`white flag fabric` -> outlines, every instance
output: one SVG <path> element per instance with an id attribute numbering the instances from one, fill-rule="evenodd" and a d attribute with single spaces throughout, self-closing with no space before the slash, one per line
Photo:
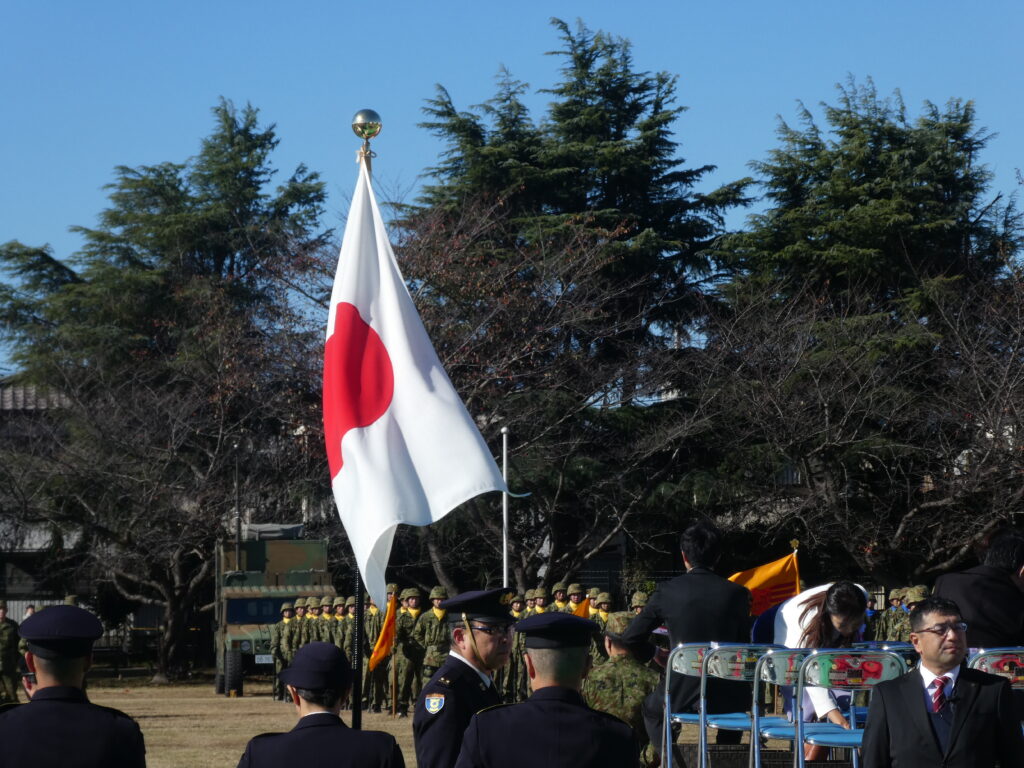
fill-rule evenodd
<path id="1" fill-rule="evenodd" d="M 366 164 L 362 162 L 342 242 L 329 313 L 324 365 L 323 406 L 326 445 L 335 500 L 366 587 L 376 604 L 383 606 L 386 588 L 385 573 L 397 524 L 426 525 L 441 519 L 452 509 L 471 498 L 488 491 L 505 491 L 505 484 L 492 455 L 438 359 L 397 266 L 373 192 Z"/>

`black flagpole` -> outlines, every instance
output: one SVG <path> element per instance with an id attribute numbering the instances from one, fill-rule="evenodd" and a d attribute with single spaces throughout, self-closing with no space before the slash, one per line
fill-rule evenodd
<path id="1" fill-rule="evenodd" d="M 363 596 L 364 588 L 358 568 L 356 568 L 355 579 L 355 590 L 356 612 L 353 645 L 353 657 L 351 661 L 354 676 L 352 688 L 352 722 L 351 727 L 355 730 L 361 730 L 362 672 L 364 637 L 364 601 Z"/>

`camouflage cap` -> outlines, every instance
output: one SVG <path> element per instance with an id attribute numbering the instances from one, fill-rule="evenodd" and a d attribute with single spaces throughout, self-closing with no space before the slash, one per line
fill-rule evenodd
<path id="1" fill-rule="evenodd" d="M 599 587 L 593 587 L 588 591 L 587 595 L 591 600 L 592 602 L 595 601 L 600 593 Z"/>
<path id="2" fill-rule="evenodd" d="M 512 598 L 510 602 L 513 603 L 517 602 L 524 603 L 526 602 L 526 597 L 522 594 L 515 594 Z"/>
<path id="3" fill-rule="evenodd" d="M 416 587 L 410 587 L 403 590 L 400 595 L 400 599 L 405 599 L 413 597 L 422 597 L 422 592 Z"/>
<path id="4" fill-rule="evenodd" d="M 577 594 L 581 594 L 585 595 L 586 591 L 581 583 L 573 583 L 568 586 L 567 591 L 568 595 Z"/>
<path id="5" fill-rule="evenodd" d="M 902 599 L 905 589 L 903 588 L 893 588 L 889 593 L 888 600 L 898 599 Z"/>
<path id="6" fill-rule="evenodd" d="M 908 605 L 920 602 L 926 599 L 929 593 L 927 587 L 923 585 L 917 585 L 907 588 L 903 592 L 903 596 Z"/>
<path id="7" fill-rule="evenodd" d="M 626 630 L 634 616 L 627 612 L 616 612 L 610 614 L 606 623 L 604 633 L 614 639 L 618 639 Z"/>
<path id="8" fill-rule="evenodd" d="M 634 592 L 631 599 L 631 608 L 646 606 L 648 599 L 647 593 L 637 590 L 639 591 Z"/>
<path id="9" fill-rule="evenodd" d="M 437 585 L 433 587 L 430 592 L 429 597 L 431 600 L 436 599 L 448 599 L 448 594 L 446 589 L 442 586 Z"/>
<path id="10" fill-rule="evenodd" d="M 281 605 L 280 612 L 283 612 L 287 610 L 292 610 L 295 608 L 291 602 L 286 602 Z"/>
<path id="11" fill-rule="evenodd" d="M 533 589 L 528 589 L 525 594 L 525 599 L 527 600 L 531 600 L 535 598 L 535 590 Z"/>
<path id="12" fill-rule="evenodd" d="M 567 591 L 567 586 L 565 582 L 558 582 L 553 585 L 552 590 L 554 592 L 563 591 Z"/>
<path id="13" fill-rule="evenodd" d="M 398 587 L 397 583 L 389 583 L 386 587 L 386 593 L 394 593 L 398 591 Z"/>
<path id="14" fill-rule="evenodd" d="M 357 603 L 355 596 L 351 596 L 345 599 L 344 604 L 346 608 L 350 606 L 355 606 Z"/>
<path id="15" fill-rule="evenodd" d="M 537 599 L 541 597 L 546 598 L 550 595 L 546 587 L 540 586 L 534 589 L 534 595 Z"/>
<path id="16" fill-rule="evenodd" d="M 326 596 L 319 597 L 313 598 L 314 604 L 317 606 L 322 607 L 331 605 L 331 598 Z M 310 604 L 308 602 L 307 606 L 308 608 Z"/>
<path id="17" fill-rule="evenodd" d="M 596 603 L 599 605 L 612 602 L 610 594 L 606 592 L 600 592 L 596 599 Z"/>
<path id="18" fill-rule="evenodd" d="M 0 600 L 0 609 L 5 610 L 7 610 L 7 601 L 5 600 Z"/>
<path id="19" fill-rule="evenodd" d="M 337 607 L 337 606 L 346 604 L 345 598 L 341 596 L 336 596 L 333 601 L 333 606 Z"/>
<path id="20" fill-rule="evenodd" d="M 294 608 L 305 608 L 307 602 L 305 597 L 298 597 L 294 602 Z"/>

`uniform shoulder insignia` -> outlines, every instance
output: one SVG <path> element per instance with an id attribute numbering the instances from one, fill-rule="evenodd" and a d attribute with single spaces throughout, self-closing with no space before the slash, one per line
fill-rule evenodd
<path id="1" fill-rule="evenodd" d="M 427 713 L 433 715 L 441 711 L 444 707 L 446 697 L 442 694 L 429 694 L 424 697 L 424 708 Z"/>
<path id="2" fill-rule="evenodd" d="M 447 677 L 444 676 L 437 678 L 436 683 L 450 688 L 452 685 L 451 680 Z"/>

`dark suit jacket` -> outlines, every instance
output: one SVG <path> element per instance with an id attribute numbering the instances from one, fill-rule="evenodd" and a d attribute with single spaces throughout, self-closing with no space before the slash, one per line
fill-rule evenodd
<path id="1" fill-rule="evenodd" d="M 591 709 L 585 703 L 580 693 L 571 689 L 552 686 L 539 689 L 525 702 L 488 709 L 474 716 L 466 732 L 455 768 L 615 768 L 639 768 L 639 743 L 631 727 L 623 721 L 609 714 Z"/>
<path id="2" fill-rule="evenodd" d="M 0 716 L 0 768 L 29 766 L 43 768 L 145 768 L 145 749 L 142 734 L 136 722 L 120 711 L 90 703 L 82 689 L 56 686 L 37 690 L 29 703 L 6 709 Z"/>
<path id="3" fill-rule="evenodd" d="M 962 572 L 951 573 L 939 577 L 935 585 L 934 594 L 956 602 L 967 625 L 967 642 L 969 647 L 992 647 L 1024 645 L 1024 593 L 1009 575 L 993 567 L 981 565 Z"/>
<path id="4" fill-rule="evenodd" d="M 750 643 L 750 594 L 748 590 L 704 568 L 695 568 L 690 571 L 658 586 L 639 615 L 635 617 L 623 635 L 623 640 L 632 645 L 647 642 L 650 632 L 662 624 L 667 626 L 672 646 L 682 643 L 711 642 Z M 745 711 L 751 707 L 751 688 L 747 684 L 713 680 L 708 684 L 709 712 Z M 673 676 L 672 705 L 674 712 L 695 711 L 699 698 L 699 680 L 694 677 Z M 636 653 L 641 660 L 654 654 L 652 645 L 646 653 Z"/>
<path id="5" fill-rule="evenodd" d="M 290 766 L 301 766 L 305 768 L 404 768 L 404 758 L 395 738 L 388 733 L 373 731 L 354 731 L 331 713 L 309 715 L 300 719 L 290 732 L 261 734 L 250 740 L 239 763 L 239 768 L 254 768 Z"/>
<path id="6" fill-rule="evenodd" d="M 954 690 L 952 726 L 946 753 L 942 754 L 926 709 L 923 684 L 917 670 L 877 686 L 872 696 L 863 741 L 862 768 L 934 768 L 939 765 L 948 768 L 992 768 L 998 760 L 1002 768 L 1022 768 L 1024 764 L 1024 741 L 1021 736 L 1021 727 L 1014 710 L 1009 683 L 1003 678 L 962 667 Z"/>
<path id="7" fill-rule="evenodd" d="M 455 764 L 462 743 L 463 735 L 473 715 L 485 708 L 501 704 L 501 698 L 494 685 L 485 686 L 479 675 L 464 662 L 449 656 L 421 691 L 415 705 L 413 721 L 413 733 L 418 768 L 452 768 Z M 427 696 L 435 697 L 435 712 L 431 713 L 426 707 Z M 438 710 L 436 701 L 442 704 Z"/>

